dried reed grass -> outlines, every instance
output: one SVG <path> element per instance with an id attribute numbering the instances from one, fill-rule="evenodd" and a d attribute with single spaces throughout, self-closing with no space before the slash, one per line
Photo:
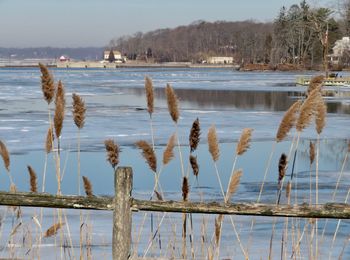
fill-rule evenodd
<path id="1" fill-rule="evenodd" d="M 177 97 L 174 90 L 173 89 L 170 85 L 171 84 L 167 84 L 166 89 L 166 94 L 168 109 L 172 119 L 177 124 L 179 117 L 178 98 Z"/>
<path id="2" fill-rule="evenodd" d="M 314 143 L 310 141 L 309 148 L 309 153 L 310 165 L 314 162 L 315 158 L 315 147 Z"/>
<path id="3" fill-rule="evenodd" d="M 88 178 L 89 177 L 83 176 L 82 176 L 84 187 L 85 192 L 87 196 L 93 196 L 92 184 Z"/>
<path id="4" fill-rule="evenodd" d="M 190 131 L 189 139 L 190 151 L 193 152 L 197 149 L 200 139 L 200 123 L 198 118 L 193 122 L 192 127 Z"/>
<path id="5" fill-rule="evenodd" d="M 136 141 L 136 146 L 140 149 L 142 150 L 142 155 L 148 164 L 151 170 L 155 173 L 156 173 L 157 169 L 157 161 L 155 153 L 151 145 L 146 142 L 146 141 L 141 140 L 137 142 Z"/>
<path id="6" fill-rule="evenodd" d="M 283 117 L 278 129 L 276 136 L 276 142 L 278 142 L 282 141 L 286 137 L 289 132 L 294 126 L 297 119 L 297 114 L 299 111 L 300 107 L 302 103 L 299 99 L 298 101 L 291 105 L 291 106 L 286 112 Z"/>
<path id="7" fill-rule="evenodd" d="M 284 177 L 285 177 L 287 162 L 287 155 L 283 153 L 282 154 L 280 157 L 278 167 L 279 176 L 278 177 L 278 184 L 279 188 L 281 187 L 281 183 Z"/>
<path id="8" fill-rule="evenodd" d="M 84 100 L 78 95 L 74 93 L 72 94 L 73 104 L 73 117 L 75 125 L 80 129 L 81 129 L 84 127 L 85 121 L 85 117 L 86 109 Z"/>
<path id="9" fill-rule="evenodd" d="M 119 152 L 120 152 L 118 144 L 114 142 L 115 141 L 111 139 L 107 139 L 104 143 L 107 154 L 107 160 L 111 165 L 114 169 L 118 165 L 119 161 Z"/>
<path id="10" fill-rule="evenodd" d="M 154 190 L 155 193 L 157 198 L 159 201 L 163 201 L 163 197 L 162 196 L 158 191 Z"/>
<path id="11" fill-rule="evenodd" d="M 241 155 L 246 152 L 249 148 L 250 146 L 251 136 L 253 129 L 249 128 L 244 128 L 246 129 L 243 129 L 241 136 L 236 148 L 236 153 L 237 155 Z"/>
<path id="12" fill-rule="evenodd" d="M 64 87 L 61 81 L 59 81 L 58 84 L 56 93 L 55 102 L 56 108 L 55 106 L 54 123 L 55 133 L 57 138 L 59 138 L 61 136 L 61 132 L 63 127 L 63 123 L 65 114 L 65 92 Z"/>
<path id="13" fill-rule="evenodd" d="M 323 83 L 324 77 L 323 75 L 319 75 L 314 77 L 310 80 L 310 81 L 307 91 L 308 96 L 314 89 L 321 87 Z"/>
<path id="14" fill-rule="evenodd" d="M 11 170 L 10 169 L 10 155 L 7 148 L 5 144 L 0 140 L 0 154 L 3 160 L 4 165 L 7 171 Z"/>
<path id="15" fill-rule="evenodd" d="M 36 193 L 38 189 L 37 188 L 37 176 L 33 168 L 29 165 L 27 167 L 29 173 L 30 179 L 30 191 Z"/>
<path id="16" fill-rule="evenodd" d="M 40 69 L 42 74 L 41 79 L 42 90 L 44 97 L 44 98 L 47 102 L 49 104 L 51 103 L 54 97 L 55 93 L 55 89 L 54 80 L 51 74 L 46 66 L 40 63 L 39 62 L 39 67 Z"/>
<path id="17" fill-rule="evenodd" d="M 163 164 L 166 165 L 174 158 L 174 152 L 173 150 L 175 146 L 176 139 L 176 135 L 174 133 L 169 139 L 166 147 L 163 154 Z"/>
<path id="18" fill-rule="evenodd" d="M 242 177 L 243 172 L 240 168 L 239 170 L 235 171 L 230 180 L 230 182 L 228 186 L 228 191 L 226 195 L 226 202 L 229 202 L 231 199 L 233 194 L 237 191 L 240 181 L 241 175 Z"/>
<path id="19" fill-rule="evenodd" d="M 199 166 L 197 161 L 197 157 L 192 155 L 191 156 L 190 154 L 189 159 L 191 166 L 194 176 L 198 177 L 199 171 Z"/>
<path id="20" fill-rule="evenodd" d="M 315 122 L 316 124 L 316 130 L 318 134 L 322 134 L 321 133 L 326 123 L 327 106 L 322 97 L 321 97 L 317 105 L 316 112 Z"/>
<path id="21" fill-rule="evenodd" d="M 182 193 L 183 201 L 187 201 L 188 200 L 189 190 L 189 186 L 188 179 L 185 175 L 185 177 L 183 177 L 182 188 Z"/>
<path id="22" fill-rule="evenodd" d="M 147 75 L 145 78 L 145 88 L 147 100 L 147 109 L 150 116 L 151 118 L 154 111 L 154 90 L 152 80 Z"/>
<path id="23" fill-rule="evenodd" d="M 218 247 L 220 241 L 221 233 L 222 223 L 224 216 L 222 214 L 218 215 L 215 219 L 215 243 Z"/>
<path id="24" fill-rule="evenodd" d="M 50 237 L 56 235 L 59 229 L 61 229 L 65 223 L 63 222 L 59 223 L 56 223 L 47 229 L 44 235 L 44 237 Z"/>
<path id="25" fill-rule="evenodd" d="M 209 151 L 211 155 L 214 162 L 216 162 L 219 158 L 220 153 L 219 148 L 216 131 L 215 125 L 213 125 L 209 128 L 208 132 L 208 136 L 207 134 L 208 141 Z"/>
<path id="26" fill-rule="evenodd" d="M 304 129 L 310 124 L 313 116 L 315 115 L 318 103 L 322 97 L 320 92 L 320 88 L 315 88 L 310 94 L 301 106 L 299 116 L 296 123 L 296 127 L 297 131 L 301 132 Z"/>
<path id="27" fill-rule="evenodd" d="M 52 126 L 50 126 L 47 132 L 45 146 L 45 150 L 47 154 L 51 152 L 53 148 L 54 135 L 53 131 Z"/>

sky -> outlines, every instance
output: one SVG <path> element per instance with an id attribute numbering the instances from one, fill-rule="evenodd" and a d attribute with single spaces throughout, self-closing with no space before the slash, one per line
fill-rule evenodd
<path id="1" fill-rule="evenodd" d="M 31 47 L 99 47 L 106 46 L 112 38 L 116 38 L 126 35 L 132 35 L 138 32 L 145 32 L 162 28 L 174 28 L 181 25 L 187 25 L 197 20 L 214 21 L 220 20 L 233 21 L 239 21 L 251 19 L 262 22 L 273 21 L 282 6 L 289 7 L 293 4 L 298 4 L 301 0 L 174 0 L 0 0 L 0 47 L 14 47 L 18 48 Z M 338 0 L 309 0 L 308 3 L 313 6 L 331 6 Z"/>

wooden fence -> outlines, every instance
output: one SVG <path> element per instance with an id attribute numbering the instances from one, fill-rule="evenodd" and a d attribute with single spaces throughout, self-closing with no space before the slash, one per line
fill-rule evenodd
<path id="1" fill-rule="evenodd" d="M 118 260 L 126 260 L 130 254 L 131 244 L 132 212 L 138 211 L 174 212 L 191 213 L 221 214 L 285 217 L 312 218 L 350 219 L 350 204 L 329 203 L 310 206 L 306 204 L 294 205 L 286 205 L 266 204 L 250 203 L 228 204 L 192 202 L 164 201 L 139 200 L 132 198 L 132 182 L 133 176 L 131 167 L 119 167 L 115 173 L 115 194 L 114 198 L 110 197 L 80 196 L 58 196 L 47 194 L 16 192 L 17 193 L 4 192 L 0 192 L 0 205 L 57 208 L 94 210 L 113 210 L 113 224 L 112 249 L 113 259 Z"/>

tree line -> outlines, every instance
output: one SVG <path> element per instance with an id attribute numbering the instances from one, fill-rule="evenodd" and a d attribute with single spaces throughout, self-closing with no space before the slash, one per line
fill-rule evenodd
<path id="1" fill-rule="evenodd" d="M 187 26 L 182 26 L 172 29 L 160 29 L 145 33 L 139 32 L 131 36 L 125 36 L 111 40 L 109 46 L 118 49 L 130 59 L 141 59 L 159 62 L 202 62 L 213 56 L 232 56 L 237 63 L 260 63 L 271 64 L 288 63 L 306 67 L 310 67 L 321 64 L 325 61 L 325 57 L 330 53 L 335 41 L 344 36 L 350 36 L 350 0 L 343 0 L 343 5 L 337 12 L 337 19 L 334 18 L 335 10 L 323 7 L 315 8 L 311 6 L 304 0 L 289 7 L 282 7 L 273 22 L 262 23 L 251 20 L 235 22 L 221 21 L 213 22 L 197 21 Z"/>

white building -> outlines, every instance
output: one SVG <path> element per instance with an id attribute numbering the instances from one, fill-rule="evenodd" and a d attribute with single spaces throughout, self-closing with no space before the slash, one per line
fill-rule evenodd
<path id="1" fill-rule="evenodd" d="M 345 51 L 350 51 L 350 37 L 344 37 L 340 40 L 337 40 L 335 43 L 334 47 L 331 49 L 333 49 L 333 53 L 334 54 L 330 55 L 330 61 L 334 64 L 338 64 L 340 59 L 343 55 Z"/>
<path id="2" fill-rule="evenodd" d="M 227 57 L 221 56 L 223 57 L 209 57 L 207 61 L 210 64 L 233 64 L 234 60 L 233 57 Z"/>
<path id="3" fill-rule="evenodd" d="M 115 61 L 122 61 L 122 57 L 120 52 L 115 50 L 113 52 Z M 109 58 L 110 50 L 105 50 L 104 53 L 104 60 L 106 60 L 106 62 Z"/>

